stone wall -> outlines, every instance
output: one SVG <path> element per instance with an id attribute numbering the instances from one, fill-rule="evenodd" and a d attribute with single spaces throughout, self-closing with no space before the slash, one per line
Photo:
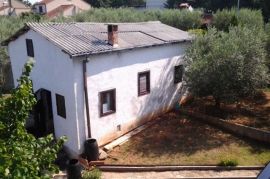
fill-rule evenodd
<path id="1" fill-rule="evenodd" d="M 251 127 L 238 124 L 231 123 L 225 120 L 218 118 L 206 115 L 188 110 L 183 109 L 179 109 L 178 112 L 195 118 L 202 121 L 220 128 L 240 136 L 245 137 L 261 142 L 265 143 L 270 144 L 270 132 L 266 131 L 265 131 Z"/>

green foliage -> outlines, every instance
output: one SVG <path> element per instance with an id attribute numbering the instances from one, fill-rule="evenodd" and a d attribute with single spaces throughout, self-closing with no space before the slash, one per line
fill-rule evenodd
<path id="1" fill-rule="evenodd" d="M 266 49 L 267 55 L 266 62 L 269 69 L 270 69 L 270 23 L 269 23 L 265 25 L 266 39 Z"/>
<path id="2" fill-rule="evenodd" d="M 192 29 L 188 31 L 192 36 L 193 34 L 197 36 L 200 35 L 198 36 L 204 35 L 208 32 L 207 31 L 202 29 Z"/>
<path id="3" fill-rule="evenodd" d="M 233 9 L 227 10 L 229 9 L 226 9 L 222 10 L 218 10 L 214 15 L 214 17 L 213 26 L 219 30 L 228 31 L 231 26 L 238 26 L 236 25 L 247 26 L 252 27 L 263 28 L 264 24 L 262 14 L 260 10 L 241 9 L 237 15 L 237 9 Z"/>
<path id="4" fill-rule="evenodd" d="M 94 169 L 87 171 L 89 170 L 84 170 L 82 173 L 82 178 L 85 179 L 101 179 L 101 171 L 99 169 L 95 168 Z"/>
<path id="5" fill-rule="evenodd" d="M 152 10 L 138 11 L 134 9 L 130 8 L 124 8 L 114 9 L 110 8 L 108 9 L 102 8 L 96 9 L 94 8 L 90 10 L 76 15 L 66 21 L 89 22 L 132 22 L 155 21 L 161 21 L 161 22 L 180 29 L 185 30 L 197 28 L 201 27 L 201 12 L 197 11 L 191 12 L 187 11 L 171 10 L 163 10 L 165 11 L 157 10 Z M 55 21 L 63 21 L 63 19 L 58 19 Z"/>
<path id="6" fill-rule="evenodd" d="M 264 86 L 268 78 L 267 72 L 267 68 L 265 65 L 265 52 L 264 35 L 263 31 L 256 28 L 244 27 L 239 26 L 230 28 L 228 33 L 211 29 L 209 31 L 206 35 L 197 37 L 193 43 L 187 51 L 186 56 L 187 63 L 188 65 L 186 73 L 188 86 L 193 94 L 200 97 L 211 95 L 215 98 L 217 106 L 221 101 L 228 102 L 234 102 L 241 97 L 255 94 L 257 88 L 260 88 Z"/>
<path id="7" fill-rule="evenodd" d="M 223 159 L 223 161 L 222 159 L 218 165 L 221 166 L 237 166 L 238 165 L 238 161 L 235 159 Z"/>
<path id="8" fill-rule="evenodd" d="M 36 102 L 34 95 L 32 92 L 32 83 L 29 77 L 33 64 L 30 60 L 25 66 L 24 71 L 19 81 L 19 86 L 12 92 L 11 96 L 5 99 L 3 98 L 0 99 L 0 167 L 0 178 L 49 178 L 52 172 L 57 172 L 58 168 L 53 163 L 56 158 L 56 155 L 58 151 L 62 146 L 65 140 L 64 137 L 56 141 L 54 140 L 52 135 L 42 138 L 37 139 L 26 131 L 25 126 L 26 121 L 33 106 Z"/>

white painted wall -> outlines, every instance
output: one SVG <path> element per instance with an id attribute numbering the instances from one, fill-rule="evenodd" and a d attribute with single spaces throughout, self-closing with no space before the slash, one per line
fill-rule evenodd
<path id="1" fill-rule="evenodd" d="M 90 56 L 87 65 L 89 102 L 92 137 L 102 141 L 108 133 L 117 132 L 117 125 L 124 125 L 140 119 L 165 107 L 172 107 L 180 95 L 179 91 L 182 84 L 174 84 L 173 80 L 174 72 L 174 66 L 184 63 L 182 59 L 186 46 L 185 44 L 170 45 L 137 49 L 92 56 Z M 85 103 L 84 98 L 82 61 L 86 57 L 71 59 L 57 47 L 34 31 L 30 31 L 9 44 L 9 52 L 11 59 L 14 80 L 18 79 L 22 71 L 23 66 L 27 60 L 26 47 L 25 39 L 29 38 L 33 40 L 36 63 L 31 74 L 34 86 L 34 91 L 43 88 L 52 92 L 52 99 L 54 123 L 56 138 L 65 135 L 69 138 L 66 146 L 70 149 L 70 153 L 79 154 L 83 151 L 83 145 L 87 135 Z M 99 117 L 99 92 L 116 88 L 116 113 L 105 117 Z M 144 96 L 138 97 L 137 84 L 138 73 L 146 70 L 150 70 L 151 76 L 151 93 Z M 55 93 L 65 96 L 67 118 L 65 119 L 57 115 Z"/>
<path id="2" fill-rule="evenodd" d="M 182 57 L 184 53 L 185 45 L 176 44 L 175 45 L 171 45 L 138 49 L 124 52 L 112 53 L 105 55 L 91 56 L 87 66 L 90 113 L 92 137 L 101 140 L 110 132 L 117 132 L 117 125 L 122 125 L 135 121 L 161 109 L 175 104 L 180 95 L 179 91 L 182 84 L 174 84 L 174 66 L 184 63 Z M 105 91 L 116 87 L 116 113 L 108 116 L 102 117 L 99 116 L 99 92 Z M 137 84 L 138 73 L 146 70 L 150 70 L 150 76 L 151 90 L 150 94 L 144 96 L 138 97 L 138 88 Z"/>
<path id="3" fill-rule="evenodd" d="M 146 0 L 146 8 L 160 8 L 160 9 L 164 8 L 164 4 L 166 3 L 166 0 Z"/>
<path id="4" fill-rule="evenodd" d="M 15 41 L 11 42 L 9 45 L 9 52 L 11 60 L 13 74 L 16 86 L 17 86 L 16 80 L 18 79 L 22 72 L 23 67 L 28 58 L 27 56 L 25 39 L 28 38 L 33 40 L 35 59 L 36 60 L 35 65 L 31 73 L 31 79 L 32 77 L 34 92 L 41 88 L 51 91 L 52 95 L 53 116 L 54 120 L 55 134 L 57 138 L 64 135 L 68 137 L 68 141 L 65 145 L 69 148 L 71 153 L 76 152 L 81 152 L 82 148 L 80 139 L 84 141 L 85 139 L 84 118 L 78 118 L 78 110 L 81 114 L 84 106 L 77 107 L 77 99 L 75 99 L 75 92 L 83 95 L 83 91 L 77 91 L 81 90 L 82 84 L 77 82 L 80 77 L 75 75 L 80 74 L 82 68 L 79 62 L 76 62 L 71 59 L 57 47 L 37 33 L 31 30 L 29 32 L 21 36 Z M 67 118 L 65 119 L 57 115 L 55 93 L 62 94 L 65 98 L 66 108 L 66 114 Z M 75 69 L 79 73 L 74 73 Z"/>

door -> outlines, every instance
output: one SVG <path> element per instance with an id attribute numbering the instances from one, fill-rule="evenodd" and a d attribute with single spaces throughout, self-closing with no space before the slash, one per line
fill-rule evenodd
<path id="1" fill-rule="evenodd" d="M 37 137 L 41 137 L 45 136 L 49 134 L 54 134 L 54 127 L 53 120 L 52 105 L 51 92 L 45 89 L 39 89 L 35 94 L 37 99 L 37 103 L 34 109 L 34 119 L 36 135 Z"/>

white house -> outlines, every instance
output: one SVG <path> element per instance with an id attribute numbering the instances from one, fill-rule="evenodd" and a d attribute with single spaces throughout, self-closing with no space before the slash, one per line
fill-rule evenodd
<path id="1" fill-rule="evenodd" d="M 191 38 L 188 33 L 158 22 L 146 22 L 142 23 L 124 23 L 114 24 L 92 23 L 29 23 L 23 28 L 1 44 L 8 45 L 15 85 L 22 72 L 23 66 L 31 56 L 36 60 L 31 75 L 34 90 L 39 98 L 44 101 L 39 104 L 43 110 L 40 118 L 35 121 L 42 132 L 53 132 L 57 138 L 64 135 L 68 137 L 67 147 L 70 153 L 76 155 L 83 152 L 85 139 L 95 138 L 100 146 L 105 144 L 165 112 L 172 109 L 180 95 L 182 85 L 183 61 L 183 56 Z"/>
<path id="2" fill-rule="evenodd" d="M 146 0 L 146 8 L 155 9 L 163 9 L 165 7 L 166 1 L 167 0 Z"/>
<path id="3" fill-rule="evenodd" d="M 49 18 L 54 18 L 60 16 L 71 16 L 82 11 L 89 10 L 91 7 L 92 6 L 83 0 L 41 0 L 33 5 L 33 11 L 39 14 L 47 14 L 45 15 Z"/>

